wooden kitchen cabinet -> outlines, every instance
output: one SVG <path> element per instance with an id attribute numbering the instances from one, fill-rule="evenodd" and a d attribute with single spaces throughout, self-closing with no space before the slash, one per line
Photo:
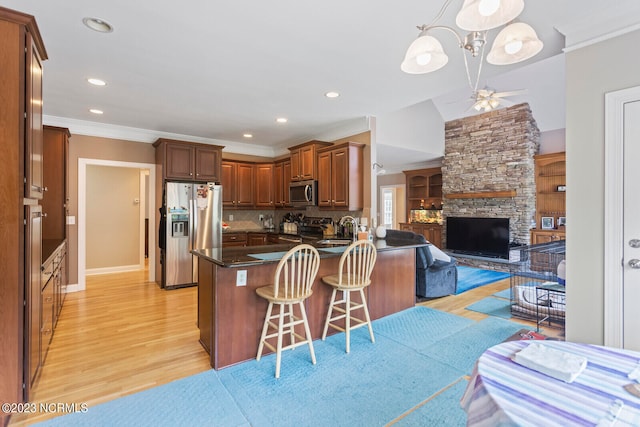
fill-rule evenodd
<path id="1" fill-rule="evenodd" d="M 229 247 L 243 247 L 247 245 L 247 233 L 243 232 L 238 233 L 223 233 L 222 238 L 222 248 Z"/>
<path id="2" fill-rule="evenodd" d="M 203 144 L 159 138 L 153 145 L 156 149 L 156 164 L 162 164 L 163 178 L 177 180 L 205 182 L 220 182 L 221 178 L 221 160 L 223 147 L 214 145 Z"/>
<path id="3" fill-rule="evenodd" d="M 400 223 L 400 229 L 406 231 L 411 231 L 417 234 L 424 235 L 425 239 L 437 247 L 442 249 L 442 226 L 438 224 L 407 223 Z"/>
<path id="4" fill-rule="evenodd" d="M 363 145 L 355 142 L 348 142 L 319 150 L 317 158 L 318 166 L 318 206 L 322 208 L 337 208 L 347 210 L 358 210 L 363 208 Z"/>
<path id="5" fill-rule="evenodd" d="M 317 164 L 316 153 L 319 148 L 328 146 L 332 144 L 327 142 L 314 140 L 289 148 L 290 152 L 291 169 L 290 180 L 295 181 L 312 180 L 317 179 Z"/>
<path id="6" fill-rule="evenodd" d="M 564 230 L 531 230 L 531 244 L 548 243 L 553 241 L 564 240 L 566 239 L 566 235 Z"/>
<path id="7" fill-rule="evenodd" d="M 44 182 L 46 190 L 43 196 L 41 204 L 45 215 L 43 222 L 43 239 L 66 239 L 66 218 L 67 212 L 66 205 L 68 200 L 67 193 L 67 182 L 66 178 L 68 158 L 68 152 L 70 132 L 67 128 L 44 126 L 43 130 L 44 142 L 44 159 L 43 166 Z"/>
<path id="8" fill-rule="evenodd" d="M 42 84 L 43 62 L 48 58 L 34 16 L 0 7 L 0 50 L 1 54 L 0 79 L 0 126 L 2 137 L 0 185 L 0 204 L 2 208 L 2 220 L 0 226 L 0 270 L 1 274 L 0 287 L 2 337 L 0 341 L 0 401 L 19 403 L 29 399 L 33 377 L 38 369 L 39 361 L 35 356 L 40 326 L 40 308 L 42 222 L 40 200 L 43 196 L 42 141 Z M 8 425 L 9 413 L 0 411 L 0 425 Z"/>
<path id="9" fill-rule="evenodd" d="M 260 163 L 255 165 L 255 179 L 256 199 L 255 206 L 263 208 L 275 208 L 274 197 L 274 163 Z"/>
<path id="10" fill-rule="evenodd" d="M 442 177 L 441 168 L 432 168 L 404 171 L 406 182 L 406 200 L 407 218 L 410 218 L 410 210 L 421 208 L 421 204 L 424 200 L 424 206 L 426 209 L 433 207 L 439 208 L 442 203 L 443 196 L 442 189 Z"/>
<path id="11" fill-rule="evenodd" d="M 289 158 L 284 160 L 276 161 L 274 164 L 274 203 L 276 207 L 286 207 L 290 206 L 289 187 L 291 180 L 291 162 Z"/>
<path id="12" fill-rule="evenodd" d="M 223 187 L 223 208 L 250 208 L 254 207 L 255 165 L 251 163 L 223 160 L 221 163 L 221 183 Z"/>
<path id="13" fill-rule="evenodd" d="M 266 245 L 267 243 L 267 233 L 255 232 L 248 232 L 247 235 L 247 246 L 257 246 Z"/>

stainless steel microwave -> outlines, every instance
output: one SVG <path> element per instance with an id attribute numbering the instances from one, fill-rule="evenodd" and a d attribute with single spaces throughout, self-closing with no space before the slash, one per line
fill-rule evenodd
<path id="1" fill-rule="evenodd" d="M 316 206 L 317 204 L 317 181 L 313 180 L 304 180 L 306 181 L 291 182 L 289 191 L 290 199 L 290 203 L 293 207 Z"/>

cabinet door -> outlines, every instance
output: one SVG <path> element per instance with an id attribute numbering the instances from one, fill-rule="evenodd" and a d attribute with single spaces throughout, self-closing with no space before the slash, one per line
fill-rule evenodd
<path id="1" fill-rule="evenodd" d="M 300 149 L 291 151 L 290 157 L 291 167 L 291 172 L 290 176 L 292 181 L 298 181 L 302 179 L 301 172 L 300 174 L 301 166 L 301 160 Z"/>
<path id="2" fill-rule="evenodd" d="M 331 152 L 327 151 L 328 152 L 323 152 L 318 155 L 318 206 L 325 207 L 332 207 L 332 175 Z M 293 161 L 292 166 L 293 168 Z"/>
<path id="3" fill-rule="evenodd" d="M 302 180 L 307 180 L 314 179 L 316 175 L 315 172 L 315 150 L 313 146 L 306 146 L 299 149 L 300 164 L 299 171 Z"/>
<path id="4" fill-rule="evenodd" d="M 194 176 L 193 175 L 194 167 L 193 163 L 194 159 L 194 150 L 192 146 L 177 144 L 167 143 L 166 148 L 166 178 L 193 180 Z"/>
<path id="5" fill-rule="evenodd" d="M 290 161 L 284 161 L 283 164 L 283 181 L 282 185 L 283 191 L 283 200 L 282 207 L 290 206 L 290 195 L 289 190 L 291 179 L 290 180 L 292 166 Z"/>
<path id="6" fill-rule="evenodd" d="M 44 362 L 53 332 L 54 304 L 54 282 L 55 278 L 51 278 L 42 290 L 41 296 L 42 294 L 41 304 L 42 308 L 41 333 L 41 361 Z"/>
<path id="7" fill-rule="evenodd" d="M 256 167 L 256 178 L 255 182 L 256 196 L 256 206 L 259 207 L 274 208 L 274 164 L 258 164 Z"/>
<path id="8" fill-rule="evenodd" d="M 26 65 L 27 74 L 26 79 L 26 109 L 27 131 L 25 136 L 26 150 L 26 169 L 25 198 L 42 199 L 45 186 L 43 180 L 43 152 L 42 107 L 42 62 L 37 49 L 30 34 L 27 33 L 27 42 Z"/>
<path id="9" fill-rule="evenodd" d="M 221 179 L 220 181 L 223 188 L 222 195 L 223 207 L 235 207 L 236 201 L 236 163 L 223 161 L 221 164 Z"/>
<path id="10" fill-rule="evenodd" d="M 25 297 L 27 302 L 26 313 L 26 329 L 25 333 L 28 347 L 26 351 L 26 362 L 28 366 L 24 367 L 29 376 L 27 386 L 31 386 L 36 376 L 41 363 L 41 296 L 42 284 L 42 252 L 41 238 L 42 228 L 41 205 L 26 205 L 25 215 L 27 220 L 26 240 L 28 244 L 26 254 L 25 266 L 27 270 L 25 287 L 26 293 Z"/>
<path id="11" fill-rule="evenodd" d="M 349 175 L 348 165 L 349 167 L 348 152 L 346 148 L 333 151 L 331 159 L 332 163 L 332 183 L 331 187 L 332 191 L 332 203 L 334 207 L 347 207 L 349 203 L 349 189 L 348 185 Z"/>
<path id="12" fill-rule="evenodd" d="M 199 181 L 216 182 L 220 182 L 220 158 L 221 153 L 219 149 L 199 146 L 195 146 L 195 179 Z"/>
<path id="13" fill-rule="evenodd" d="M 66 238 L 66 173 L 68 138 L 68 129 L 44 126 L 44 145 L 43 147 L 44 159 L 43 169 L 44 183 L 47 190 L 43 196 L 41 204 L 43 208 L 43 212 L 47 214 L 43 222 L 43 239 L 51 239 L 62 240 Z"/>
<path id="14" fill-rule="evenodd" d="M 286 206 L 285 197 L 289 198 L 288 197 L 288 191 L 289 193 L 288 184 L 290 181 L 290 162 L 288 168 L 285 172 L 285 162 L 278 162 L 274 164 L 273 179 L 273 191 L 274 203 L 276 207 L 282 207 Z M 285 189 L 285 182 L 287 183 Z"/>
<path id="15" fill-rule="evenodd" d="M 236 176 L 237 180 L 236 187 L 236 207 L 254 207 L 254 165 L 251 164 L 237 163 L 237 172 Z"/>
<path id="16" fill-rule="evenodd" d="M 247 237 L 247 246 L 255 246 L 266 245 L 267 243 L 267 235 L 264 233 L 249 233 Z"/>

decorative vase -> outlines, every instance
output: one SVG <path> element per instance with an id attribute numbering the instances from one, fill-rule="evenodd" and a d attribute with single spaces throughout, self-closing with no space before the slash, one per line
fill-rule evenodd
<path id="1" fill-rule="evenodd" d="M 376 228 L 376 237 L 380 239 L 384 239 L 386 236 L 386 228 L 383 226 L 385 225 L 381 225 Z"/>

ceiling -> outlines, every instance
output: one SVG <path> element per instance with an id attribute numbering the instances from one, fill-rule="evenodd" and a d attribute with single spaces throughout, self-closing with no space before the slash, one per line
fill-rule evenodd
<path id="1" fill-rule="evenodd" d="M 420 103 L 432 101 L 444 121 L 475 113 L 468 110 L 471 92 L 464 72 L 463 55 L 451 33 L 436 33 L 450 57 L 448 66 L 428 75 L 408 75 L 399 70 L 406 49 L 419 33 L 414 26 L 431 22 L 444 2 L 409 0 L 394 2 L 361 0 L 309 2 L 297 0 L 226 1 L 196 0 L 180 3 L 166 0 L 146 1 L 114 0 L 4 0 L 3 5 L 35 16 L 50 59 L 44 63 L 44 123 L 65 125 L 79 133 L 99 133 L 109 129 L 131 132 L 129 139 L 151 141 L 159 136 L 217 143 L 237 152 L 271 155 L 300 142 L 336 135 L 336 139 L 368 128 L 371 116 L 383 121 L 385 116 Z M 556 27 L 605 15 L 631 1 L 611 3 L 598 0 L 527 0 L 520 20 L 533 26 L 545 47 L 540 54 L 524 63 L 501 67 L 483 63 L 480 87 L 489 86 L 500 91 L 528 89 L 528 94 L 511 98 L 514 102 L 529 102 L 542 131 L 564 127 L 564 65 L 561 53 L 566 41 Z M 113 33 L 103 34 L 90 30 L 82 24 L 83 17 L 98 17 L 114 25 Z M 396 157 L 405 151 L 411 160 L 433 157 L 433 150 L 398 146 Z M 439 23 L 452 26 L 463 0 L 454 0 Z M 87 84 L 89 76 L 106 80 L 105 88 Z M 329 91 L 339 91 L 340 97 L 331 100 L 323 95 Z M 99 117 L 89 112 L 90 107 L 105 111 Z M 276 117 L 288 117 L 288 124 L 276 124 Z M 378 160 L 384 162 L 385 150 L 378 151 Z M 469 59 L 473 70 L 478 64 L 477 59 Z M 253 139 L 244 138 L 243 133 L 252 133 Z"/>

